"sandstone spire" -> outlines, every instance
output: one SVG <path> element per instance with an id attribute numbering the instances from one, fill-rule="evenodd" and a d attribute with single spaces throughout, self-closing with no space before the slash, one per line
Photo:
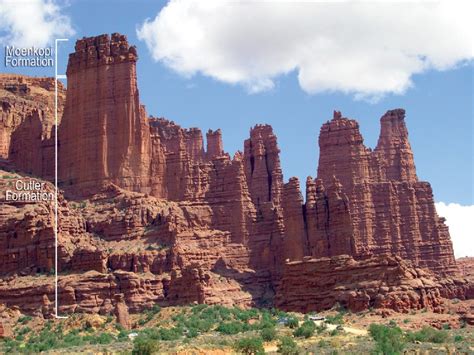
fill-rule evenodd
<path id="1" fill-rule="evenodd" d="M 408 181 L 417 181 L 417 177 L 415 167 L 412 150 L 408 140 L 408 132 L 404 120 L 406 111 L 402 109 L 388 110 L 385 115 L 380 119 L 381 125 L 381 130 L 377 145 L 374 152 L 382 163 L 385 171 L 385 177 L 387 180 Z"/>
<path id="2" fill-rule="evenodd" d="M 332 182 L 334 175 L 342 183 L 343 187 L 349 189 L 353 184 L 370 179 L 369 164 L 370 151 L 363 145 L 363 138 L 359 131 L 359 124 L 354 120 L 343 118 L 340 112 L 334 111 L 333 119 L 322 125 L 320 132 L 319 140 L 320 154 L 318 168 L 318 178 L 322 179 L 325 184 Z"/>
<path id="3" fill-rule="evenodd" d="M 215 131 L 210 130 L 206 133 L 207 147 L 207 157 L 210 159 L 220 156 L 224 154 L 222 138 L 222 133 L 220 129 L 218 129 Z"/>
<path id="4" fill-rule="evenodd" d="M 135 47 L 129 45 L 124 35 L 112 34 L 80 39 L 76 43 L 75 52 L 70 55 L 67 71 L 68 81 L 68 93 L 62 122 L 59 134 L 60 149 L 59 154 L 59 177 L 64 188 L 74 184 L 74 191 L 85 193 L 93 191 L 107 183 L 112 183 L 130 190 L 148 191 L 151 149 L 150 144 L 150 134 L 145 110 L 140 107 L 136 76 L 136 67 L 137 55 Z"/>

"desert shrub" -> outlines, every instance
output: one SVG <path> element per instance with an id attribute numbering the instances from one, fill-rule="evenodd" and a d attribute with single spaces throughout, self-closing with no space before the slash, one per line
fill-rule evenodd
<path id="1" fill-rule="evenodd" d="M 231 322 L 224 322 L 220 324 L 219 325 L 216 330 L 221 333 L 224 334 L 230 335 L 237 334 L 246 330 L 247 330 L 245 326 L 245 325 L 240 322 L 233 321 Z"/>
<path id="2" fill-rule="evenodd" d="M 257 355 L 264 354 L 263 340 L 259 337 L 248 337 L 237 340 L 234 345 L 234 348 L 237 352 L 250 355 L 251 354 L 259 354 Z"/>
<path id="3" fill-rule="evenodd" d="M 120 341 L 124 341 L 128 339 L 129 331 L 125 330 L 126 329 L 121 329 L 117 335 L 117 339 Z"/>
<path id="4" fill-rule="evenodd" d="M 264 310 L 261 315 L 261 317 L 259 323 L 257 323 L 256 327 L 257 329 L 272 328 L 276 325 L 277 322 L 276 321 L 272 316 L 272 314 L 266 310 Z"/>
<path id="5" fill-rule="evenodd" d="M 186 337 L 189 338 L 194 338 L 198 336 L 199 334 L 198 330 L 195 328 L 189 328 L 186 334 Z"/>
<path id="6" fill-rule="evenodd" d="M 295 330 L 293 334 L 296 337 L 300 337 L 309 338 L 314 335 L 316 329 L 316 325 L 313 321 L 307 320 L 308 321 L 304 321 L 302 325 Z"/>
<path id="7" fill-rule="evenodd" d="M 18 323 L 22 324 L 26 324 L 28 322 L 32 320 L 32 317 L 27 315 L 25 316 L 23 316 L 19 317 L 18 322 Z"/>
<path id="8" fill-rule="evenodd" d="M 114 337 L 112 334 L 105 332 L 103 332 L 96 336 L 92 339 L 91 344 L 109 344 L 116 339 Z"/>
<path id="9" fill-rule="evenodd" d="M 232 309 L 232 312 L 236 319 L 240 320 L 241 321 L 246 322 L 251 319 L 256 318 L 257 318 L 259 314 L 257 309 L 252 308 L 247 310 L 244 310 L 236 307 Z"/>
<path id="10" fill-rule="evenodd" d="M 446 331 L 442 330 L 438 330 L 427 326 L 416 332 L 407 332 L 407 339 L 412 342 L 417 341 L 423 342 L 440 343 L 445 343 L 448 339 L 449 335 Z"/>
<path id="11" fill-rule="evenodd" d="M 464 337 L 460 335 L 455 335 L 454 338 L 454 342 L 460 342 L 464 340 Z"/>
<path id="12" fill-rule="evenodd" d="M 281 336 L 279 343 L 278 342 L 277 352 L 281 354 L 288 355 L 297 355 L 299 354 L 299 350 L 297 345 L 295 341 L 290 337 L 286 336 L 282 337 Z"/>
<path id="13" fill-rule="evenodd" d="M 180 338 L 183 334 L 183 332 L 182 328 L 178 327 L 174 327 L 172 328 L 159 328 L 158 332 L 160 341 L 161 340 L 176 340 Z"/>
<path id="14" fill-rule="evenodd" d="M 276 331 L 274 327 L 271 327 L 267 328 L 263 328 L 260 332 L 260 334 L 263 340 L 266 341 L 271 341 L 275 339 L 277 334 L 276 335 Z"/>
<path id="15" fill-rule="evenodd" d="M 369 328 L 369 332 L 372 337 L 376 343 L 374 351 L 375 354 L 393 355 L 402 353 L 405 346 L 405 344 L 402 330 L 398 327 L 388 327 L 383 325 L 371 324 Z"/>
<path id="16" fill-rule="evenodd" d="M 17 332 L 17 336 L 20 335 L 24 335 L 30 332 L 31 330 L 31 328 L 27 326 L 22 328 Z"/>
<path id="17" fill-rule="evenodd" d="M 185 326 L 189 329 L 193 328 L 201 332 L 206 332 L 210 331 L 213 327 L 214 326 L 214 322 L 212 320 L 208 319 L 200 319 L 196 317 L 192 317 L 187 321 L 185 322 Z"/>
<path id="18" fill-rule="evenodd" d="M 293 329 L 298 327 L 299 323 L 298 319 L 297 318 L 293 316 L 289 316 L 287 321 L 286 326 Z"/>
<path id="19" fill-rule="evenodd" d="M 343 317 L 345 313 L 346 312 L 339 312 L 339 313 L 333 316 L 327 316 L 326 318 L 326 322 L 330 324 L 339 325 L 343 324 L 344 322 Z"/>
<path id="20" fill-rule="evenodd" d="M 322 339 L 318 342 L 318 346 L 321 347 L 328 347 L 329 345 L 328 341 L 327 341 L 323 339 Z"/>
<path id="21" fill-rule="evenodd" d="M 38 335 L 30 337 L 24 348 L 25 352 L 33 353 L 37 353 L 42 352 L 53 349 L 59 347 L 60 343 L 60 337 L 54 332 L 47 328 L 44 328 Z"/>
<path id="22" fill-rule="evenodd" d="M 158 352 L 159 350 L 159 344 L 157 340 L 151 338 L 145 334 L 139 334 L 134 340 L 134 346 L 132 351 L 132 355 L 150 355 Z"/>
<path id="23" fill-rule="evenodd" d="M 145 311 L 145 318 L 140 320 L 139 323 L 139 325 L 143 325 L 151 321 L 154 317 L 157 314 L 161 311 L 161 307 L 158 305 L 154 305 L 153 307 Z"/>
<path id="24" fill-rule="evenodd" d="M 326 329 L 327 331 L 327 324 L 323 322 L 322 323 L 316 326 L 316 330 L 318 334 L 320 334 L 324 332 Z"/>
<path id="25" fill-rule="evenodd" d="M 78 335 L 80 331 L 79 329 L 74 329 L 68 333 L 63 337 L 61 347 L 68 347 L 84 345 L 85 343 L 81 336 Z"/>

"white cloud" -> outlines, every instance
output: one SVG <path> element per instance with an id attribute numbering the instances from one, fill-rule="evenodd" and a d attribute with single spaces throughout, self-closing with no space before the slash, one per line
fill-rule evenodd
<path id="1" fill-rule="evenodd" d="M 439 215 L 446 218 L 446 223 L 449 227 L 451 237 L 453 243 L 455 257 L 474 256 L 474 205 L 465 206 L 455 203 L 446 204 L 443 202 L 435 203 L 438 214 Z"/>
<path id="2" fill-rule="evenodd" d="M 44 46 L 50 44 L 56 38 L 66 37 L 74 34 L 69 17 L 61 13 L 61 8 L 57 3 L 52 0 L 0 0 L 0 42 L 6 45 L 25 46 Z"/>
<path id="3" fill-rule="evenodd" d="M 262 1 L 251 0 L 233 1 L 171 0 L 154 19 L 148 19 L 137 28 L 137 36 L 145 41 L 155 60 L 160 61 L 184 76 L 191 76 L 200 73 L 226 83 L 244 85 L 251 92 L 259 92 L 273 88 L 275 79 L 280 75 L 296 70 L 300 86 L 308 93 L 335 91 L 355 94 L 357 98 L 376 98 L 387 93 L 402 93 L 412 85 L 411 75 L 431 69 L 442 70 L 451 68 L 466 60 L 473 59 L 473 25 L 474 1 L 448 1 L 439 3 L 413 2 L 368 2 L 348 1 L 318 2 Z"/>

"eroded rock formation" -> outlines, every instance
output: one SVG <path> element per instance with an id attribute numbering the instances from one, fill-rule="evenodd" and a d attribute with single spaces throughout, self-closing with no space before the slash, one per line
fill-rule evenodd
<path id="1" fill-rule="evenodd" d="M 425 309 L 437 312 L 443 311 L 443 298 L 449 293 L 452 298 L 459 296 L 462 300 L 474 290 L 473 285 L 466 280 L 437 277 L 428 270 L 413 267 L 399 257 L 377 256 L 358 261 L 346 255 L 329 258 L 308 259 L 287 263 L 277 291 L 275 302 L 276 306 L 285 309 L 302 312 L 319 311 L 329 309 L 338 304 L 346 307 L 350 310 L 356 312 L 372 308 L 386 308 L 405 313 L 412 309 Z"/>
<path id="2" fill-rule="evenodd" d="M 430 183 L 418 181 L 402 109 L 388 111 L 381 119 L 381 132 L 377 146 L 373 151 L 365 146 L 357 122 L 335 112 L 332 120 L 322 125 L 319 139 L 320 153 L 317 177 L 307 179 L 304 201 L 298 179 L 292 178 L 284 184 L 276 135 L 270 125 L 255 125 L 240 151 L 232 157 L 224 151 L 221 130 L 206 132 L 206 150 L 202 132 L 196 128 L 186 129 L 164 118 L 147 117 L 145 109 L 140 103 L 136 75 L 137 52 L 121 34 L 80 39 L 69 59 L 67 96 L 59 131 L 59 177 L 60 182 L 58 218 L 60 312 L 117 313 L 126 326 L 128 311 L 137 312 L 156 304 L 167 305 L 201 303 L 247 306 L 277 305 L 283 308 L 304 311 L 330 307 L 337 302 L 356 310 L 372 307 L 387 307 L 400 311 L 423 307 L 441 310 L 443 297 L 474 297 L 472 282 L 459 278 L 447 227 L 435 211 Z M 54 265 L 54 202 L 3 201 L 0 216 L 0 303 L 23 306 L 25 312 L 52 315 L 54 301 L 53 278 L 47 275 Z M 54 168 L 54 141 L 51 111 L 51 80 L 9 76 L 8 86 L 1 75 L 1 155 L 3 165 L 51 181 Z M 3 190 L 24 176 L 0 170 L 0 183 Z M 46 191 L 54 191 L 54 186 L 46 181 Z M 31 95 L 36 95 L 35 105 L 28 101 Z"/>

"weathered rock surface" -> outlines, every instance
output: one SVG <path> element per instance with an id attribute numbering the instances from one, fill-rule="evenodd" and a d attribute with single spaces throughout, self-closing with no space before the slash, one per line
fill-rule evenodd
<path id="1" fill-rule="evenodd" d="M 75 52 L 70 54 L 67 71 L 68 81 L 68 94 L 66 100 L 63 119 L 59 128 L 59 179 L 65 189 L 74 185 L 74 193 L 90 193 L 107 184 L 113 183 L 131 190 L 149 190 L 149 172 L 151 153 L 149 127 L 144 108 L 140 106 L 136 77 L 136 64 L 137 56 L 135 47 L 129 46 L 125 36 L 115 34 L 81 39 L 76 42 Z"/>
<path id="2" fill-rule="evenodd" d="M 459 267 L 461 275 L 473 281 L 474 281 L 474 257 L 464 257 L 456 260 L 457 264 Z"/>
<path id="3" fill-rule="evenodd" d="M 425 269 L 415 268 L 398 257 L 391 257 L 379 256 L 357 261 L 346 255 L 329 258 L 308 259 L 286 263 L 282 278 L 277 289 L 275 303 L 277 307 L 288 310 L 305 312 L 329 309 L 338 303 L 350 310 L 355 312 L 371 308 L 385 308 L 392 309 L 398 312 L 407 312 L 411 309 L 426 309 L 438 312 L 443 312 L 443 298 L 450 294 L 453 299 L 455 294 L 462 295 L 472 291 L 474 286 L 464 279 L 439 278 Z"/>
<path id="4" fill-rule="evenodd" d="M 396 255 L 411 261 L 418 266 L 427 268 L 443 274 L 454 274 L 458 272 L 447 227 L 436 212 L 430 183 L 417 180 L 412 152 L 408 140 L 408 135 L 404 120 L 405 114 L 404 110 L 398 109 L 387 112 L 381 119 L 381 133 L 376 149 L 372 151 L 364 146 L 357 121 L 342 117 L 339 112 L 334 112 L 334 118 L 322 126 L 319 139 L 320 155 L 317 181 L 307 180 L 307 201 L 304 207 L 304 218 L 307 222 L 306 229 L 310 255 L 316 257 L 348 254 L 359 258 L 374 255 Z"/>
<path id="5" fill-rule="evenodd" d="M 389 111 L 381 118 L 381 133 L 375 150 L 365 147 L 358 123 L 335 112 L 333 119 L 322 125 L 319 139 L 320 155 L 317 178 L 307 178 L 305 203 L 296 177 L 284 183 L 276 137 L 270 125 L 257 125 L 251 129 L 242 151 L 232 157 L 224 151 L 221 130 L 207 131 L 205 150 L 202 132 L 196 128 L 186 129 L 164 118 L 147 117 L 144 106 L 140 105 L 136 74 L 137 52 L 121 34 L 80 39 L 70 57 L 68 67 L 68 90 L 59 131 L 59 172 L 60 184 L 59 201 L 59 230 L 60 312 L 116 313 L 127 325 L 126 309 L 136 313 L 157 303 L 164 305 L 200 303 L 247 306 L 275 304 L 288 309 L 305 310 L 326 308 L 338 301 L 355 310 L 371 307 L 387 307 L 400 311 L 423 307 L 442 309 L 442 298 L 474 298 L 472 283 L 456 276 L 459 270 L 454 259 L 448 228 L 436 213 L 430 184 L 418 180 L 404 120 L 405 112 L 400 109 Z M 0 218 L 0 301 L 10 306 L 19 305 L 27 312 L 49 316 L 53 313 L 54 295 L 52 279 L 45 276 L 54 266 L 54 205 L 50 202 L 6 202 L 2 197 Z M 2 166 L 51 180 L 54 167 L 54 137 L 51 95 L 54 80 L 0 75 L 0 157 Z M 0 184 L 3 191 L 22 175 L 0 171 Z M 46 183 L 47 192 L 55 191 L 51 183 Z M 60 88 L 62 106 L 65 90 Z"/>
<path id="6" fill-rule="evenodd" d="M 10 74 L 0 74 L 0 159 L 8 159 L 14 163 L 16 168 L 30 174 L 50 179 L 54 177 L 54 144 L 55 106 L 55 84 L 53 78 L 35 78 L 22 75 Z M 61 82 L 58 82 L 58 122 L 61 121 L 66 92 Z"/>

